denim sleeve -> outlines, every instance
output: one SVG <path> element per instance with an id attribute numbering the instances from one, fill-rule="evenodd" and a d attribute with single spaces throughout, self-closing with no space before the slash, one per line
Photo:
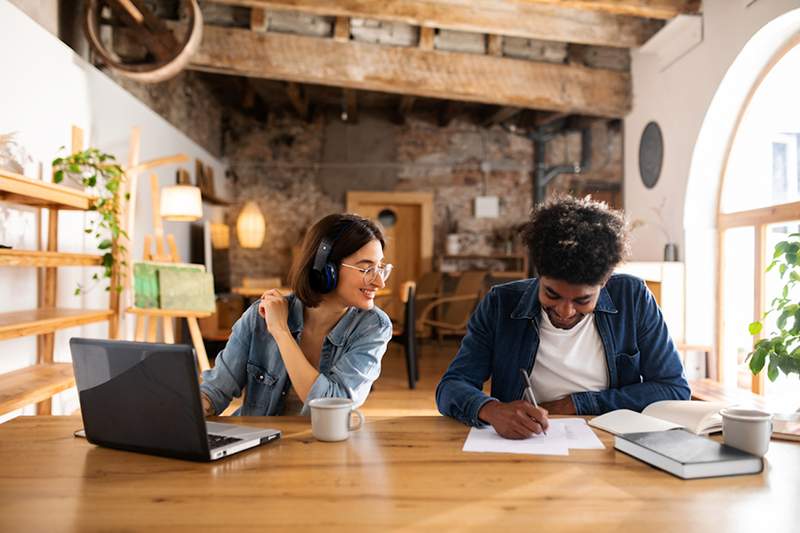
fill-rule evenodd
<path id="1" fill-rule="evenodd" d="M 467 332 L 454 359 L 437 386 L 436 397 L 437 406 L 441 414 L 455 418 L 465 424 L 477 427 L 487 426 L 478 417 L 479 410 L 493 398 L 485 394 L 481 388 L 491 375 L 494 350 L 495 325 L 497 318 L 496 292 L 492 289 L 474 311 L 468 323 Z"/>
<path id="2" fill-rule="evenodd" d="M 638 318 L 636 332 L 640 356 L 640 370 L 642 382 L 604 391 L 575 393 L 571 396 L 578 415 L 595 415 L 618 409 L 627 409 L 640 411 L 653 402 L 664 400 L 689 400 L 690 391 L 679 355 L 669 334 L 661 312 L 652 294 L 642 281 L 636 290 L 636 309 L 633 310 Z"/>
<path id="3" fill-rule="evenodd" d="M 328 371 L 319 374 L 308 393 L 302 414 L 309 414 L 308 402 L 313 398 L 340 397 L 352 399 L 357 407 L 362 405 L 366 400 L 373 382 L 380 376 L 381 360 L 387 348 L 388 343 L 392 336 L 392 327 L 391 322 L 384 312 L 374 308 L 365 321 L 357 326 L 350 339 L 346 341 L 344 352 Z"/>
<path id="4" fill-rule="evenodd" d="M 224 349 L 217 355 L 214 368 L 203 372 L 200 389 L 211 401 L 215 414 L 221 413 L 229 404 L 233 397 L 239 397 L 246 384 L 246 366 L 251 343 L 256 324 L 256 320 L 260 318 L 257 309 L 259 304 L 255 303 L 239 318 L 232 328 L 232 332 Z"/>

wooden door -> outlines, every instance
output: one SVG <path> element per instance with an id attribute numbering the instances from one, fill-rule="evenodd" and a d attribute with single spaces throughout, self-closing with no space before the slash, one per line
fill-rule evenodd
<path id="1" fill-rule="evenodd" d="M 400 301 L 399 289 L 402 283 L 409 280 L 417 280 L 425 272 L 430 271 L 432 263 L 433 230 L 432 223 L 432 194 L 428 193 L 356 192 L 348 192 L 347 210 L 380 222 L 384 229 L 386 244 L 384 251 L 385 261 L 394 265 L 394 270 L 386 284 L 391 291 L 391 296 L 379 302 L 379 306 L 385 310 L 392 319 L 400 321 L 402 317 L 402 305 Z"/>

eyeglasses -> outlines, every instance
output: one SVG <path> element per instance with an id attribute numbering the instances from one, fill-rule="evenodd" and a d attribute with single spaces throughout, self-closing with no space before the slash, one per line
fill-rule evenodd
<path id="1" fill-rule="evenodd" d="M 380 277 L 383 282 L 387 280 L 393 269 L 393 265 L 389 264 L 372 266 L 368 268 L 362 268 L 352 265 L 341 263 L 341 266 L 357 270 L 363 273 L 363 279 L 365 286 L 373 283 Z"/>

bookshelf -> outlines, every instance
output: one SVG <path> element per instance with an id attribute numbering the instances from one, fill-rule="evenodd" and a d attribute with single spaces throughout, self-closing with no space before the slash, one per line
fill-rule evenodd
<path id="1" fill-rule="evenodd" d="M 50 414 L 52 396 L 75 385 L 71 363 L 54 363 L 54 338 L 57 330 L 108 320 L 112 332 L 115 328 L 118 315 L 117 304 L 112 294 L 109 309 L 69 309 L 56 306 L 57 268 L 99 266 L 103 263 L 99 255 L 58 252 L 58 213 L 62 210 L 88 210 L 94 201 L 93 197 L 81 190 L 33 179 L 0 169 L 0 201 L 49 210 L 47 250 L 0 249 L 0 267 L 36 268 L 44 270 L 43 281 L 40 286 L 40 303 L 37 308 L 4 313 L 0 313 L 0 340 L 38 335 L 37 362 L 33 365 L 5 373 L 0 375 L 0 415 L 33 403 L 37 403 L 37 414 Z M 73 131 L 73 151 L 81 150 L 82 133 L 76 127 Z"/>

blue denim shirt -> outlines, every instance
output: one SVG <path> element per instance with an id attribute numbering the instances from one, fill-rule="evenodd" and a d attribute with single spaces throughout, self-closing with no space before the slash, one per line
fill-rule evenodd
<path id="1" fill-rule="evenodd" d="M 232 333 L 223 351 L 217 356 L 214 368 L 204 372 L 201 390 L 210 400 L 216 413 L 222 412 L 234 397 L 239 397 L 246 386 L 247 390 L 243 407 L 236 413 L 245 416 L 269 416 L 281 414 L 285 395 L 291 383 L 277 344 L 266 328 L 265 320 L 258 314 L 258 302 L 254 302 L 233 326 Z M 371 310 L 349 309 L 325 338 L 322 347 L 318 377 L 311 387 L 302 411 L 306 416 L 309 411 L 307 401 L 321 397 L 345 397 L 353 399 L 357 407 L 364 403 L 374 381 L 379 377 L 381 359 L 392 336 L 392 325 L 386 314 L 377 307 Z M 291 294 L 287 298 L 289 307 L 288 326 L 294 338 L 299 340 L 303 329 L 303 303 Z"/>
<path id="2" fill-rule="evenodd" d="M 609 389 L 601 391 L 582 391 L 570 394 L 578 415 L 595 415 L 622 408 L 640 411 L 655 400 L 689 400 L 690 392 L 680 359 L 654 298 L 642 280 L 628 275 L 614 274 L 601 290 L 595 310 L 595 321 L 605 353 L 609 378 Z M 477 415 L 482 406 L 493 399 L 508 403 L 523 398 L 523 380 L 518 369 L 533 370 L 539 343 L 539 323 L 541 308 L 538 296 L 539 279 L 528 279 L 495 286 L 481 302 L 469 320 L 467 332 L 457 354 L 437 387 L 436 399 L 439 412 L 473 426 L 485 426 Z M 491 397 L 482 392 L 483 384 L 491 377 Z"/>

